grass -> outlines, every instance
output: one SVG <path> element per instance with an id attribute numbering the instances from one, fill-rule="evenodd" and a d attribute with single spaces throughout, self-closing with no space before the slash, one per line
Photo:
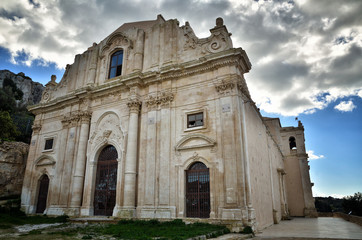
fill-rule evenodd
<path id="1" fill-rule="evenodd" d="M 182 220 L 178 219 L 168 222 L 160 222 L 157 220 L 144 221 L 138 220 L 124 220 L 120 221 L 115 225 L 107 225 L 102 229 L 102 233 L 113 236 L 114 237 L 126 239 L 149 239 L 153 238 L 174 239 L 185 239 L 201 235 L 211 234 L 212 233 L 216 236 L 222 235 L 230 231 L 224 226 L 215 225 L 204 223 L 185 224 Z"/>
<path id="2" fill-rule="evenodd" d="M 10 211 L 1 211 L 0 209 L 0 229 L 6 229 L 10 228 L 15 225 L 34 224 L 51 223 L 55 223 L 66 222 L 68 217 L 68 216 L 49 217 L 45 215 L 28 216 L 24 213 L 19 210 L 15 209 L 14 209 Z"/>
<path id="3" fill-rule="evenodd" d="M 172 239 L 177 240 L 186 239 L 202 235 L 207 235 L 207 237 L 216 237 L 229 232 L 229 230 L 224 226 L 215 225 L 204 223 L 185 224 L 183 221 L 178 219 L 170 222 L 160 222 L 156 220 L 145 221 L 141 220 L 122 220 L 115 224 L 95 224 L 84 227 L 77 228 L 64 232 L 54 231 L 47 234 L 59 234 L 65 236 L 74 236 L 78 234 L 82 235 L 82 239 L 90 239 L 97 238 L 98 235 L 113 237 L 119 239 Z"/>
<path id="4" fill-rule="evenodd" d="M 0 232 L 6 233 L 7 229 L 18 225 L 29 224 L 54 223 L 64 222 L 64 224 L 39 230 L 33 230 L 27 233 L 21 234 L 21 238 L 28 239 L 94 239 L 105 238 L 107 239 L 112 237 L 118 239 L 170 239 L 179 240 L 204 235 L 208 238 L 215 237 L 228 233 L 229 231 L 225 226 L 215 225 L 204 223 L 185 224 L 182 220 L 178 219 L 167 222 L 161 222 L 157 220 L 151 220 L 147 221 L 139 220 L 122 220 L 115 224 L 92 224 L 86 225 L 70 223 L 65 223 L 67 220 L 67 216 L 62 216 L 54 218 L 45 216 L 27 216 L 18 210 L 16 213 L 0 213 Z"/>

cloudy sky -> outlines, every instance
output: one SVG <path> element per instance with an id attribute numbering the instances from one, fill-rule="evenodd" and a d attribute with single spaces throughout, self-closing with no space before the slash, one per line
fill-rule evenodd
<path id="1" fill-rule="evenodd" d="M 251 72 L 245 75 L 252 97 L 266 116 L 280 117 L 283 125 L 296 125 L 296 115 L 304 123 L 306 130 L 306 144 L 309 151 L 312 181 L 315 182 L 314 195 L 346 196 L 362 190 L 362 5 L 362 1 L 305 0 L 297 1 L 195 0 L 161 0 L 157 1 L 141 0 L 126 1 L 120 0 L 68 0 L 3 0 L 0 9 L 0 69 L 8 69 L 17 73 L 21 71 L 35 80 L 44 84 L 50 80 L 50 75 L 56 73 L 60 80 L 66 64 L 72 64 L 75 54 L 82 53 L 94 42 L 99 42 L 125 22 L 129 22 L 156 19 L 157 14 L 162 14 L 165 19 L 178 19 L 181 27 L 188 20 L 198 37 L 207 37 L 217 17 L 222 17 L 226 26 L 231 33 L 234 47 L 242 47 L 247 53 L 253 66 Z"/>

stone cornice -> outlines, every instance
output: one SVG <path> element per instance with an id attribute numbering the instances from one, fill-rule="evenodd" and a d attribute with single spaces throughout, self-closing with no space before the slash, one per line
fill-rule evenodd
<path id="1" fill-rule="evenodd" d="M 29 111 L 33 112 L 36 114 L 48 109 L 53 109 L 51 110 L 62 108 L 65 106 L 79 102 L 79 97 L 85 95 L 91 95 L 89 96 L 108 94 L 111 89 L 113 92 L 116 87 L 118 91 L 125 91 L 134 86 L 143 87 L 153 83 L 171 79 L 175 79 L 202 73 L 202 72 L 211 71 L 224 66 L 233 65 L 239 67 L 242 72 L 248 72 L 251 67 L 249 60 L 244 50 L 239 48 L 235 49 L 230 49 L 225 51 L 207 55 L 197 60 L 179 64 L 171 64 L 161 68 L 159 72 L 150 71 L 143 73 L 139 72 L 117 77 L 112 81 L 106 81 L 106 83 L 98 86 L 87 86 L 76 90 L 63 96 L 52 99 L 52 100 L 28 107 Z"/>

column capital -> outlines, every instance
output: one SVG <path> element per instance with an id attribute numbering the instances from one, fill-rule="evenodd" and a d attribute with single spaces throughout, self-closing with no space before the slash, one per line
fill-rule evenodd
<path id="1" fill-rule="evenodd" d="M 86 124 L 90 122 L 91 117 L 92 113 L 88 111 L 81 111 L 79 114 L 80 120 L 82 124 L 84 123 Z"/>
<path id="2" fill-rule="evenodd" d="M 41 129 L 41 127 L 42 127 L 40 123 L 35 123 L 35 121 L 32 127 L 33 133 L 34 134 L 38 134 Z"/>
<path id="3" fill-rule="evenodd" d="M 138 115 L 141 106 L 142 104 L 142 102 L 137 99 L 129 99 L 128 103 L 127 101 L 127 106 L 129 107 L 130 113 L 137 113 Z"/>

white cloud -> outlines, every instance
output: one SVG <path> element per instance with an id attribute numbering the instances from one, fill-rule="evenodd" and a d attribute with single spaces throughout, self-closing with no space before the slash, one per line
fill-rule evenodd
<path id="1" fill-rule="evenodd" d="M 338 104 L 333 108 L 342 112 L 351 112 L 355 107 L 356 109 L 356 105 L 351 101 L 353 100 L 348 100 L 350 101 L 343 101 Z"/>
<path id="2" fill-rule="evenodd" d="M 318 155 L 314 154 L 314 151 L 312 150 L 308 150 L 307 153 L 309 157 L 310 160 L 322 159 L 326 157 L 323 155 Z"/>
<path id="3" fill-rule="evenodd" d="M 242 47 L 247 53 L 253 65 L 252 70 L 245 75 L 252 98 L 264 112 L 276 113 L 288 116 L 314 112 L 325 107 L 341 98 L 356 96 L 362 97 L 362 73 L 360 69 L 362 65 L 362 1 L 346 2 L 342 11 L 338 0 L 319 1 L 305 0 L 301 2 L 230 0 L 226 1 L 210 0 L 186 0 L 182 1 L 170 0 L 149 1 L 139 0 L 133 2 L 114 0 L 103 1 L 87 0 L 60 1 L 56 0 L 37 0 L 38 5 L 26 0 L 4 0 L 0 9 L 0 46 L 9 49 L 14 63 L 29 65 L 40 59 L 42 63 L 55 62 L 60 69 L 72 63 L 75 55 L 83 52 L 94 42 L 99 42 L 125 22 L 129 22 L 155 19 L 160 12 L 167 19 L 179 19 L 181 25 L 188 20 L 198 37 L 209 36 L 209 29 L 214 26 L 216 18 L 220 16 L 231 33 L 234 47 Z M 19 56 L 25 53 L 28 57 L 20 61 Z"/>
<path id="4" fill-rule="evenodd" d="M 362 89 L 358 91 L 357 95 L 361 98 L 362 98 Z"/>

